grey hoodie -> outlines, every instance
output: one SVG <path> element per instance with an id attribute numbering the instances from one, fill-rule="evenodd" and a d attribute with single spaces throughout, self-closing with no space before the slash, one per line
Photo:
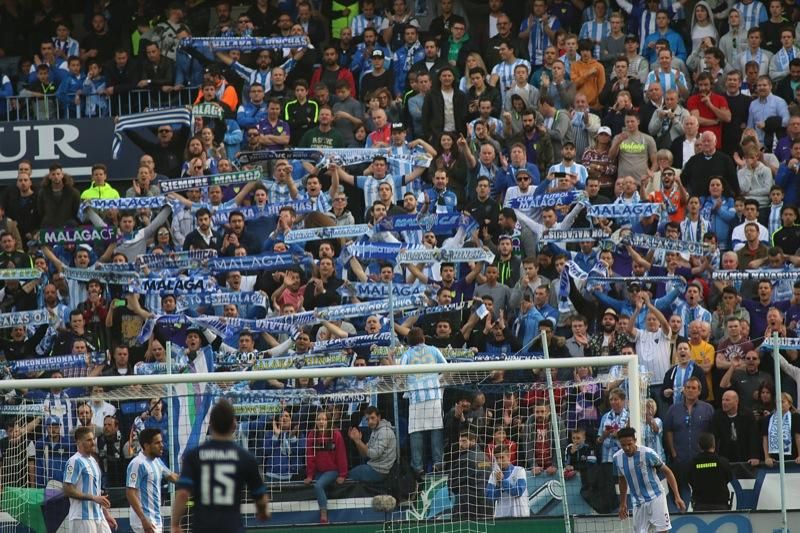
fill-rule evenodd
<path id="1" fill-rule="evenodd" d="M 367 443 L 368 451 L 368 465 L 381 474 L 388 474 L 395 462 L 396 458 L 396 450 L 397 444 L 395 435 L 392 424 L 388 420 L 381 419 L 377 427 L 373 430 Z"/>

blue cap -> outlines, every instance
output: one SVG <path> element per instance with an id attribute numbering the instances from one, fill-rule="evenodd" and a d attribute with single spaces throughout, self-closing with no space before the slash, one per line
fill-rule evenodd
<path id="1" fill-rule="evenodd" d="M 45 421 L 45 425 L 47 426 L 52 425 L 61 425 L 61 420 L 59 417 L 53 416 L 48 416 Z"/>

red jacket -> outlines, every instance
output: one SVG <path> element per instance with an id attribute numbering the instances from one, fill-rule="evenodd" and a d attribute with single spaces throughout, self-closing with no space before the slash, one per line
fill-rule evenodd
<path id="1" fill-rule="evenodd" d="M 344 439 L 340 431 L 336 430 L 332 430 L 332 437 L 330 432 L 319 433 L 314 430 L 308 432 L 306 440 L 306 478 L 313 478 L 317 472 L 338 471 L 340 477 L 346 478 L 348 470 L 347 454 Z M 328 450 L 331 444 L 333 444 L 333 450 Z"/>
<path id="2" fill-rule="evenodd" d="M 337 72 L 337 80 L 346 80 L 350 88 L 351 96 L 355 97 L 357 93 L 354 78 L 350 70 L 341 66 Z M 321 81 L 324 66 L 320 66 L 313 72 L 309 85 L 309 96 L 313 98 L 315 96 L 314 91 L 314 86 Z M 330 98 L 331 101 L 335 101 L 335 95 L 331 93 Z"/>

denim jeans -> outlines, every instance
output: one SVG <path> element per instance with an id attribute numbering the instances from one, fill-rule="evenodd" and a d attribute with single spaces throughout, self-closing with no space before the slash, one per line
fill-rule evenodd
<path id="1" fill-rule="evenodd" d="M 443 456 L 443 429 L 434 429 L 434 430 L 415 432 L 410 434 L 411 459 L 410 463 L 413 470 L 418 473 L 424 471 L 425 450 L 424 444 L 426 440 L 425 436 L 429 435 L 431 459 L 434 464 L 442 462 Z"/>
<path id="2" fill-rule="evenodd" d="M 320 509 L 327 509 L 327 501 L 326 488 L 334 483 L 339 474 L 338 471 L 328 471 L 316 474 L 313 487 L 318 503 Z"/>
<path id="3" fill-rule="evenodd" d="M 369 482 L 380 482 L 387 476 L 378 472 L 368 464 L 363 464 L 357 466 L 350 470 L 348 477 L 350 480 Z"/>

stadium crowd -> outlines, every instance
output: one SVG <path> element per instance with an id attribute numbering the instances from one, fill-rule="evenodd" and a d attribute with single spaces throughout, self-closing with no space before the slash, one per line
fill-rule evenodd
<path id="1" fill-rule="evenodd" d="M 190 367 L 205 346 L 218 353 L 259 353 L 262 358 L 309 355 L 319 341 L 390 332 L 386 314 L 324 321 L 290 334 L 242 329 L 222 335 L 187 318 L 205 315 L 247 319 L 278 318 L 355 302 L 357 290 L 391 282 L 398 287 L 424 286 L 427 306 L 451 306 L 398 318 L 394 331 L 404 341 L 422 331 L 425 345 L 491 355 L 541 351 L 544 334 L 551 358 L 635 353 L 651 381 L 643 443 L 659 452 L 687 487 L 704 432 L 714 434 L 717 453 L 731 462 L 772 467 L 783 446 L 787 458 L 800 463 L 800 416 L 795 412 L 800 378 L 796 346 L 781 347 L 783 411 L 776 414 L 770 336 L 793 339 L 800 314 L 800 254 L 800 79 L 800 8 L 787 1 L 691 2 L 607 0 L 459 1 L 255 1 L 246 6 L 204 2 L 172 3 L 162 12 L 156 1 L 89 3 L 79 32 L 67 3 L 43 0 L 34 9 L 13 0 L 0 5 L 0 48 L 5 56 L 20 56 L 18 78 L 3 77 L 1 112 L 25 108 L 29 119 L 53 118 L 54 106 L 39 105 L 53 97 L 64 114 L 81 107 L 83 117 L 146 114 L 137 90 L 176 107 L 179 93 L 190 89 L 193 101 L 222 109 L 184 124 L 167 123 L 122 131 L 123 151 L 136 145 L 144 154 L 128 176 L 110 176 L 102 160 L 93 165 L 90 184 L 78 183 L 57 164 L 36 184 L 27 160 L 0 199 L 0 261 L 4 268 L 39 270 L 36 279 L 4 279 L 0 307 L 4 314 L 46 309 L 50 323 L 9 327 L 0 343 L 10 370 L 21 361 L 74 354 L 107 353 L 107 361 L 90 360 L 88 375 L 132 375 L 138 363 L 165 363 L 168 341 Z M 542 373 L 493 373 L 480 391 L 420 389 L 395 414 L 387 396 L 353 407 L 332 403 L 319 413 L 288 408 L 273 419 L 250 417 L 250 447 L 259 451 L 267 479 L 312 483 L 327 522 L 325 486 L 346 481 L 381 482 L 394 470 L 396 446 L 409 450 L 411 468 L 419 479 L 435 464 L 462 473 L 501 454 L 506 475 L 519 479 L 515 464 L 538 476 L 556 474 L 555 446 L 565 451 L 567 476 L 581 471 L 589 495 L 606 491 L 618 430 L 628 424 L 625 377 L 617 367 L 602 381 L 593 381 L 600 367 L 553 373 L 563 431 L 559 443 L 553 440 Z M 75 450 L 69 436 L 77 426 L 95 425 L 108 486 L 120 486 L 140 428 L 168 428 L 165 404 L 154 398 L 142 413 L 102 400 L 103 390 L 63 390 L 36 394 L 20 389 L 5 398 L 11 404 L 29 395 L 50 405 L 50 417 L 23 425 L 9 417 L 6 443 L 30 439 L 31 485 L 44 486 Z M 129 292 L 106 276 L 128 266 L 144 276 L 213 280 L 221 292 L 263 293 L 263 303 L 185 306 L 175 291 Z M 222 259 L 291 253 L 297 265 L 290 268 L 222 271 L 142 268 L 138 256 L 210 250 Z M 213 52 L 196 37 L 305 37 L 305 47 Z M 486 250 L 490 260 L 397 264 L 397 246 Z M 160 185 L 180 178 L 216 175 L 258 169 L 263 178 L 232 186 L 213 185 L 164 194 Z M 315 389 L 320 393 L 370 389 L 366 379 L 252 382 L 251 389 Z M 330 156 L 323 165 L 292 157 L 287 148 L 318 150 L 384 148 L 386 152 L 352 166 Z M 115 242 L 41 242 L 40 232 L 82 225 L 117 230 Z M 292 230 L 370 224 L 365 236 L 287 243 Z M 92 208 L 92 201 L 164 197 L 163 207 L 128 210 Z M 367 345 L 345 349 L 355 367 L 382 363 Z M 244 165 L 237 154 L 277 152 L 284 156 Z M 417 402 L 439 411 L 421 423 Z M 420 220 L 412 229 L 395 229 L 392 220 Z M 406 364 L 420 362 L 413 351 L 394 354 Z M 268 207 L 276 214 L 252 217 L 247 209 Z M 398 444 L 393 426 L 411 427 Z M 564 382 L 585 382 L 578 395 Z M 502 512 L 525 513 L 526 506 L 512 505 Z M 596 508 L 613 510 L 613 503 L 592 501 Z M 15 379 L 42 375 L 7 371 Z M 500 498 L 501 490 L 491 487 L 485 497 Z M 45 375 L 62 378 L 67 370 L 50 370 Z"/>

